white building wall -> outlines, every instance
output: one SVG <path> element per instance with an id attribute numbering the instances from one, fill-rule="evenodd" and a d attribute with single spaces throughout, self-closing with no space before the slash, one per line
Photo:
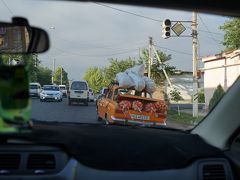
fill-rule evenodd
<path id="1" fill-rule="evenodd" d="M 205 100 L 206 106 L 208 106 L 211 99 L 215 90 L 220 83 L 222 87 L 223 87 L 226 92 L 230 86 L 231 87 L 240 74 L 240 65 L 235 65 L 239 63 L 240 63 L 240 57 L 239 55 L 234 57 L 228 54 L 228 55 L 222 57 L 222 59 L 218 59 L 218 57 L 211 57 L 203 58 L 204 65 L 204 69 L 206 69 L 204 72 L 204 84 Z M 216 69 L 212 69 L 206 70 L 209 68 L 214 68 L 219 67 L 224 65 L 234 65 L 234 66 L 218 68 Z"/>

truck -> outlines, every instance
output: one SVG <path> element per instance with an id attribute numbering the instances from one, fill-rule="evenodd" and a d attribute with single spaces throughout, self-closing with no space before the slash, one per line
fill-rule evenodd
<path id="1" fill-rule="evenodd" d="M 97 105 L 97 110 L 98 120 L 102 120 L 106 124 L 122 123 L 126 125 L 130 125 L 153 126 L 166 126 L 167 109 L 167 105 L 164 100 L 154 99 L 151 94 L 149 94 L 144 90 L 140 92 L 137 91 L 132 88 L 127 89 L 119 86 L 118 82 L 114 82 L 107 88 L 109 89 L 106 95 L 102 98 L 98 100 Z"/>

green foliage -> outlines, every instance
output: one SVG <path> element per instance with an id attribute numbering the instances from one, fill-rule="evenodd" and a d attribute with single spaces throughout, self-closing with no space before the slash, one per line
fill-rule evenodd
<path id="1" fill-rule="evenodd" d="M 173 110 L 168 110 L 167 117 L 168 115 L 168 120 L 175 121 L 177 122 L 186 124 L 191 125 L 197 123 L 199 123 L 203 118 L 203 116 L 193 117 L 192 114 L 187 113 L 185 112 L 181 112 L 180 116 L 178 112 L 179 111 Z"/>
<path id="2" fill-rule="evenodd" d="M 102 87 L 106 87 L 116 78 L 116 74 L 120 72 L 122 72 L 129 68 L 130 68 L 136 65 L 137 63 L 136 61 L 130 58 L 123 60 L 114 59 L 110 59 L 110 65 L 103 68 L 92 67 L 88 68 L 84 75 L 84 79 L 88 82 L 89 86 L 93 89 L 94 93 L 98 92 Z"/>
<path id="3" fill-rule="evenodd" d="M 92 89 L 94 93 L 97 93 L 99 90 L 100 89 L 104 86 L 105 86 L 104 78 L 103 74 L 103 70 L 100 68 L 95 67 L 91 68 L 88 68 L 86 72 L 85 73 L 84 78 L 88 83 L 88 84 Z"/>
<path id="4" fill-rule="evenodd" d="M 30 54 L 26 55 L 16 54 L 3 54 L 5 55 L 0 55 L 0 61 L 5 65 L 12 64 L 15 60 L 15 62 L 25 64 L 27 71 L 28 69 L 29 76 L 29 80 L 32 82 L 36 82 L 37 80 L 37 69 L 40 62 L 38 58 L 37 54 Z"/>
<path id="5" fill-rule="evenodd" d="M 104 74 L 105 82 L 106 84 L 104 85 L 107 85 L 111 83 L 111 81 L 115 79 L 117 73 L 122 72 L 123 72 L 127 69 L 132 67 L 136 65 L 137 63 L 136 61 L 129 57 L 128 59 L 122 60 L 114 59 L 110 59 L 110 65 L 104 68 Z"/>
<path id="6" fill-rule="evenodd" d="M 130 57 L 126 59 L 121 60 L 115 59 L 110 59 L 110 65 L 102 68 L 91 67 L 87 69 L 85 73 L 84 78 L 88 83 L 95 93 L 101 89 L 101 87 L 105 87 L 109 85 L 113 79 L 114 80 L 116 78 L 116 74 L 120 72 L 124 72 L 127 69 L 139 64 L 145 64 L 145 67 L 149 66 L 148 65 L 148 50 L 144 49 L 141 56 L 139 60 L 137 61 Z M 158 51 L 158 53 L 163 63 L 164 64 L 161 64 L 156 61 L 152 66 L 151 70 L 152 76 L 152 80 L 153 78 L 158 85 L 160 80 L 161 81 L 165 80 L 165 77 L 162 70 L 164 67 L 169 75 L 170 75 L 174 73 L 175 69 L 175 67 L 171 66 L 167 63 L 165 63 L 171 59 L 171 55 L 168 55 L 162 52 Z"/>
<path id="7" fill-rule="evenodd" d="M 219 28 L 225 32 L 223 45 L 226 46 L 227 50 L 232 50 L 239 49 L 240 47 L 240 18 L 231 18 L 231 19 L 225 22 L 223 26 L 219 26 L 221 27 Z"/>
<path id="8" fill-rule="evenodd" d="M 218 88 L 214 91 L 214 93 L 212 97 L 209 104 L 209 110 L 212 110 L 221 99 L 225 93 L 221 85 L 220 84 L 216 87 Z"/>
<path id="9" fill-rule="evenodd" d="M 168 55 L 161 51 L 157 50 L 158 55 L 160 58 L 162 63 L 158 62 L 157 57 L 154 53 L 154 55 L 153 57 L 154 61 L 151 67 L 151 77 L 155 82 L 155 83 L 159 85 L 159 84 L 167 78 L 165 76 L 163 70 L 164 68 L 168 75 L 173 75 L 175 71 L 176 68 L 174 66 L 170 66 L 169 63 L 167 63 L 170 59 L 171 61 L 171 55 Z M 149 63 L 149 53 L 147 49 L 145 49 L 142 51 L 142 55 L 140 57 L 139 63 L 144 63 L 146 67 L 146 69 L 148 69 Z"/>
<path id="10" fill-rule="evenodd" d="M 202 88 L 198 93 L 198 102 L 201 103 L 205 103 L 205 98 L 204 91 Z"/>
<path id="11" fill-rule="evenodd" d="M 62 74 L 62 83 L 63 85 L 67 85 L 67 87 L 69 82 L 68 79 L 68 74 L 62 67 L 58 67 L 55 72 L 53 76 L 53 80 L 55 84 L 56 83 L 58 85 L 62 84 L 61 83 L 61 72 Z"/>
<path id="12" fill-rule="evenodd" d="M 27 71 L 28 69 L 29 81 L 32 82 L 38 82 L 42 85 L 47 84 L 51 84 L 51 75 L 52 71 L 48 68 L 44 67 L 41 66 L 40 61 L 37 54 L 33 54 L 23 55 L 14 54 L 8 55 L 10 54 L 3 54 L 5 55 L 0 55 L 0 64 L 7 65 L 11 64 L 14 61 L 25 64 Z"/>
<path id="13" fill-rule="evenodd" d="M 45 85 L 53 83 L 51 81 L 52 76 L 52 72 L 49 68 L 45 67 L 39 66 L 37 70 L 37 83 L 38 81 L 41 85 Z"/>
<path id="14" fill-rule="evenodd" d="M 183 99 L 183 96 L 182 98 L 181 93 L 178 89 L 174 88 L 174 89 L 170 91 L 170 99 L 173 101 L 177 102 Z"/>

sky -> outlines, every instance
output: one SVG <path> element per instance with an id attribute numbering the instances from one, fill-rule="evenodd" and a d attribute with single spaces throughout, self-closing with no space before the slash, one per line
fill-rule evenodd
<path id="1" fill-rule="evenodd" d="M 142 49 L 148 48 L 148 38 L 153 36 L 153 42 L 159 50 L 172 55 L 172 59 L 169 62 L 170 65 L 176 66 L 177 70 L 192 71 L 192 37 L 171 37 L 167 39 L 162 39 L 162 25 L 161 21 L 168 18 L 172 21 L 191 21 L 192 13 L 188 12 L 165 9 L 161 9 L 110 4 L 105 4 L 53 1 L 19 0 L 0 0 L 0 21 L 10 22 L 13 16 L 19 16 L 27 18 L 31 26 L 39 27 L 47 31 L 50 37 L 50 49 L 45 53 L 38 55 L 42 65 L 52 69 L 54 58 L 56 62 L 56 67 L 61 66 L 68 72 L 69 79 L 80 80 L 82 79 L 87 68 L 92 67 L 103 67 L 109 64 L 109 58 L 125 59 L 129 57 L 138 59 Z M 198 50 L 199 58 L 210 55 L 220 53 L 224 48 L 221 43 L 225 34 L 218 28 L 229 18 L 221 16 L 204 14 L 198 13 Z M 191 23 L 187 22 L 182 24 L 187 28 L 183 35 L 187 36 L 191 35 Z M 204 66 L 199 59 L 199 67 Z"/>

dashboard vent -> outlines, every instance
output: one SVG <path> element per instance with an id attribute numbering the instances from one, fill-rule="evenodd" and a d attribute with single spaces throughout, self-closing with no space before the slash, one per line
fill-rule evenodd
<path id="1" fill-rule="evenodd" d="M 54 169 L 56 166 L 55 156 L 52 154 L 30 154 L 28 158 L 27 167 L 29 169 Z"/>
<path id="2" fill-rule="evenodd" d="M 202 172 L 203 176 L 203 180 L 226 180 L 226 176 L 224 166 L 221 164 L 212 164 L 210 165 L 203 165 Z"/>
<path id="3" fill-rule="evenodd" d="M 20 164 L 20 158 L 21 158 L 20 154 L 0 154 L 0 167 L 1 171 L 3 169 L 18 169 Z"/>

